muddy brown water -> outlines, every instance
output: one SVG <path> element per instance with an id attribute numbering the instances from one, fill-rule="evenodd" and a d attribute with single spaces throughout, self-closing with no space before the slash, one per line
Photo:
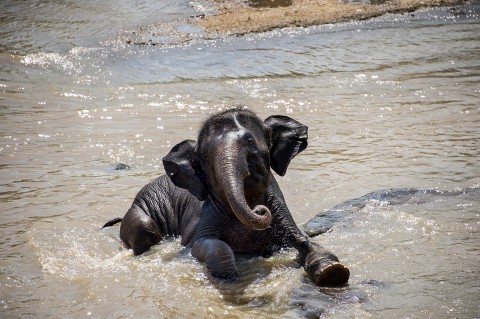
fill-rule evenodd
<path id="1" fill-rule="evenodd" d="M 208 39 L 185 19 L 212 9 L 205 2 L 120 1 L 107 5 L 101 0 L 77 3 L 51 0 L 34 2 L 2 1 L 0 5 L 0 223 L 0 318 L 299 318 L 321 316 L 325 318 L 472 318 L 480 317 L 479 234 L 480 197 L 480 62 L 479 1 L 455 8 L 430 9 L 403 15 L 391 15 L 367 21 L 307 28 L 294 28 L 241 37 Z M 317 214 L 348 201 L 382 189 L 411 188 L 430 191 L 416 193 L 404 201 L 392 201 L 375 195 L 352 212 L 341 216 L 329 231 L 312 239 L 334 251 L 351 270 L 350 285 L 340 288 L 316 288 L 295 261 L 295 251 L 286 250 L 268 259 L 238 259 L 242 277 L 234 283 L 213 280 L 176 239 L 165 242 L 137 258 L 119 242 L 118 227 L 99 229 L 106 220 L 124 214 L 140 188 L 163 172 L 161 158 L 178 142 L 196 136 L 200 122 L 214 112 L 236 105 L 246 105 L 264 118 L 274 113 L 290 116 L 309 126 L 309 147 L 293 160 L 285 177 L 278 179 L 296 221 L 301 226 Z M 124 37 L 148 32 L 164 33 L 166 25 L 177 31 L 155 39 L 160 45 L 127 45 Z M 131 169 L 114 169 L 124 163 Z"/>

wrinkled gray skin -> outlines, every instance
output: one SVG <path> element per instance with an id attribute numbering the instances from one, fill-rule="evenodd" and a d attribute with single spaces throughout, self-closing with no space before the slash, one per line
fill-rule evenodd
<path id="1" fill-rule="evenodd" d="M 235 279 L 238 275 L 234 253 L 247 253 L 266 257 L 282 247 L 295 247 L 299 253 L 299 261 L 317 285 L 341 285 L 348 281 L 350 271 L 339 263 L 336 256 L 319 245 L 309 242 L 306 236 L 297 227 L 287 207 L 282 193 L 270 169 L 283 177 L 292 158 L 307 147 L 307 127 L 287 116 L 271 116 L 262 122 L 253 112 L 241 109 L 233 109 L 214 115 L 205 122 L 199 134 L 198 141 L 186 140 L 175 146 L 163 160 L 166 174 L 146 185 L 137 195 L 123 219 L 118 218 L 106 223 L 104 228 L 121 221 L 120 238 L 137 254 L 143 253 L 166 237 L 181 236 L 183 245 L 191 248 L 192 255 L 205 264 L 208 270 L 216 277 Z"/>

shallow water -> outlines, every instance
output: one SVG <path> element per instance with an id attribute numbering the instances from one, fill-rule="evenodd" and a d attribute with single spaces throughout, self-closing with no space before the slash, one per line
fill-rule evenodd
<path id="1" fill-rule="evenodd" d="M 205 2 L 117 1 L 108 8 L 100 1 L 75 2 L 50 0 L 34 2 L 2 1 L 0 5 L 0 189 L 1 206 L 0 313 L 1 318 L 78 317 L 106 318 L 165 317 L 299 318 L 322 314 L 326 318 L 358 317 L 389 318 L 480 317 L 479 238 L 480 199 L 477 192 L 466 196 L 421 196 L 392 206 L 376 200 L 337 222 L 330 231 L 313 239 L 334 251 L 351 270 L 350 286 L 337 289 L 315 288 L 294 260 L 295 251 L 285 251 L 269 259 L 238 260 L 243 275 L 236 284 L 212 280 L 176 239 L 166 242 L 137 258 L 120 244 L 117 226 L 103 231 L 99 227 L 110 218 L 124 215 L 138 189 L 164 171 L 160 160 L 178 141 L 195 137 L 201 121 L 210 114 L 233 105 L 246 105 L 263 117 L 273 114 L 286 114 L 309 126 L 309 147 L 292 162 L 286 176 L 278 179 L 297 223 L 304 224 L 316 214 L 351 199 L 380 189 L 408 187 L 449 191 L 480 188 L 480 42 L 478 1 L 458 8 L 429 9 L 403 15 L 390 15 L 364 22 L 288 29 L 234 38 L 211 38 L 187 22 L 189 18 L 212 10 Z M 131 166 L 130 170 L 114 170 L 119 162 Z"/>

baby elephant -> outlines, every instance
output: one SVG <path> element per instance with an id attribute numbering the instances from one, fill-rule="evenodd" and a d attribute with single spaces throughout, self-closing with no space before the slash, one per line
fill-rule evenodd
<path id="1" fill-rule="evenodd" d="M 283 177 L 292 158 L 307 147 L 307 127 L 286 116 L 271 116 L 262 122 L 252 111 L 236 108 L 214 115 L 204 122 L 198 137 L 198 142 L 186 140 L 176 145 L 163 160 L 166 173 L 145 186 L 137 195 L 131 207 L 123 218 L 117 218 L 103 225 L 107 227 L 121 221 L 120 237 L 135 254 L 141 254 L 166 237 L 182 236 L 182 244 L 190 248 L 193 256 L 206 264 L 208 271 L 215 277 L 235 279 L 238 275 L 234 254 L 245 253 L 267 257 L 282 247 L 295 247 L 299 253 L 299 261 L 316 284 L 329 286 L 345 284 L 349 278 L 349 270 L 341 264 L 336 256 L 322 247 L 309 241 L 296 225 L 286 204 L 282 193 L 270 169 Z"/>

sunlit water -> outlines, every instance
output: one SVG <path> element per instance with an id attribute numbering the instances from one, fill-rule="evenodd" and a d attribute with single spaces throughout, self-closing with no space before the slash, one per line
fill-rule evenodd
<path id="1" fill-rule="evenodd" d="M 0 229 L 0 318 L 146 318 L 296 318 L 322 316 L 326 318 L 480 318 L 479 231 L 480 200 L 478 191 L 462 191 L 480 188 L 480 30 L 478 1 L 456 8 L 431 9 L 402 15 L 390 15 L 364 22 L 280 30 L 255 35 L 222 38 L 205 35 L 187 20 L 213 9 L 205 2 L 117 1 L 106 6 L 103 1 L 1 1 L 0 6 Z M 443 196 L 420 192 L 402 204 L 373 200 L 338 221 L 330 231 L 313 239 L 334 251 L 351 270 L 350 286 L 335 289 L 315 288 L 295 260 L 295 251 L 285 251 L 269 259 L 238 260 L 242 275 L 238 282 L 230 283 L 212 279 L 176 239 L 161 244 L 137 258 L 119 242 L 118 227 L 99 229 L 106 220 L 124 214 L 141 186 L 163 173 L 161 159 L 175 143 L 195 137 L 201 121 L 213 112 L 235 105 L 246 105 L 264 118 L 272 114 L 288 115 L 309 126 L 309 147 L 293 161 L 285 177 L 278 178 L 295 219 L 301 226 L 318 213 L 346 201 L 380 189 L 407 187 L 444 191 Z M 120 162 L 132 167 L 128 170 L 114 170 Z"/>

